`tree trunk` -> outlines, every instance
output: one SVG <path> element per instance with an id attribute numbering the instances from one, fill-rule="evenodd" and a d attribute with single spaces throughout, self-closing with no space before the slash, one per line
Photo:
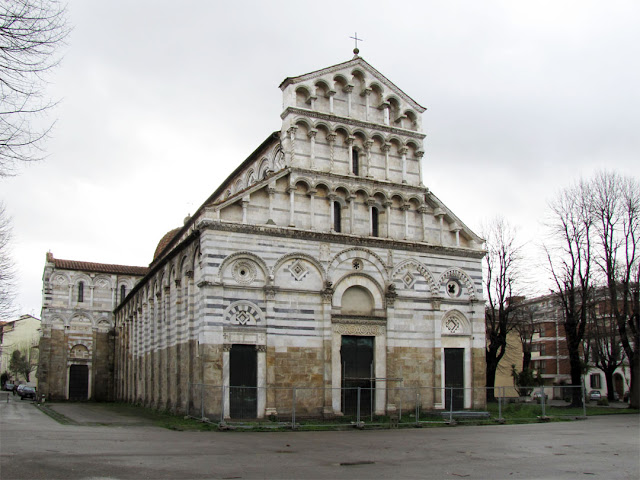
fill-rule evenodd
<path id="1" fill-rule="evenodd" d="M 640 352 L 635 349 L 633 357 L 630 362 L 630 386 L 629 407 L 637 409 L 640 408 L 640 388 L 638 375 L 640 374 Z"/>
<path id="2" fill-rule="evenodd" d="M 570 349 L 569 353 L 570 359 L 570 365 L 571 383 L 574 388 L 571 389 L 572 393 L 571 407 L 582 407 L 582 389 L 577 387 L 582 387 L 582 370 L 583 372 L 582 363 L 579 353 L 576 349 Z"/>
<path id="3" fill-rule="evenodd" d="M 529 370 L 530 368 L 532 355 L 530 351 L 525 351 L 524 353 L 523 351 L 523 356 L 522 371 Z"/>
<path id="4" fill-rule="evenodd" d="M 614 371 L 610 369 L 605 369 L 607 370 L 603 370 L 605 377 L 607 388 L 607 399 L 611 402 L 615 401 L 615 391 L 613 379 L 613 375 Z"/>
<path id="5" fill-rule="evenodd" d="M 486 354 L 486 385 L 487 389 L 486 394 L 487 402 L 491 402 L 495 401 L 495 380 L 498 363 L 495 353 L 488 351 Z"/>

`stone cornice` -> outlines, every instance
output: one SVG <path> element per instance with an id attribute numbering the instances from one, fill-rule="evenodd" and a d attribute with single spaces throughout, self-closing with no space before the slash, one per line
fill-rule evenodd
<path id="1" fill-rule="evenodd" d="M 405 136 L 421 140 L 426 139 L 426 134 L 419 132 L 393 127 L 386 125 L 358 120 L 351 118 L 304 109 L 296 107 L 287 107 L 281 115 L 282 121 L 288 114 L 295 114 L 327 121 L 329 122 L 346 124 L 367 129 L 386 132 L 392 134 Z"/>
<path id="2" fill-rule="evenodd" d="M 368 316 L 353 315 L 343 314 L 332 314 L 331 318 L 331 322 L 335 324 L 349 324 L 372 325 L 380 325 L 384 326 L 388 323 L 386 317 Z"/>
<path id="3" fill-rule="evenodd" d="M 261 225 L 253 225 L 206 220 L 202 220 L 198 225 L 200 231 L 211 230 L 233 232 L 266 236 L 307 240 L 325 243 L 329 242 L 348 245 L 352 247 L 356 246 L 372 248 L 392 249 L 434 254 L 457 257 L 479 259 L 484 258 L 485 250 L 472 250 L 463 248 L 434 245 L 424 243 L 381 238 L 359 236 L 339 233 L 321 232 L 284 227 Z"/>
<path id="4" fill-rule="evenodd" d="M 375 188 L 396 192 L 398 191 L 409 192 L 420 195 L 428 195 L 429 189 L 423 186 L 410 185 L 405 183 L 397 183 L 388 181 L 365 177 L 341 174 L 333 172 L 328 172 L 306 169 L 298 167 L 289 167 L 289 172 L 297 178 L 311 178 L 316 179 L 321 177 L 326 178 L 332 178 L 336 183 L 361 186 L 365 185 Z"/>

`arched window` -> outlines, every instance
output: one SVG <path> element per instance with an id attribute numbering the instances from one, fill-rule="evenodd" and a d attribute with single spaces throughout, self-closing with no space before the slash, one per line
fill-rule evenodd
<path id="1" fill-rule="evenodd" d="M 80 281 L 78 284 L 77 298 L 79 303 L 84 301 L 84 282 Z"/>
<path id="2" fill-rule="evenodd" d="M 121 285 L 120 290 L 120 302 L 123 302 L 126 296 L 126 287 L 125 285 Z"/>
<path id="3" fill-rule="evenodd" d="M 359 166 L 360 168 L 359 162 L 359 158 L 358 151 L 354 148 L 352 148 L 352 173 L 357 176 L 359 175 Z"/>
<path id="4" fill-rule="evenodd" d="M 336 232 L 341 232 L 341 206 L 339 202 L 335 201 L 333 203 L 334 221 L 334 225 L 333 225 L 335 233 Z"/>
<path id="5" fill-rule="evenodd" d="M 377 207 L 372 207 L 371 212 L 371 235 L 376 237 L 379 236 L 379 212 Z"/>

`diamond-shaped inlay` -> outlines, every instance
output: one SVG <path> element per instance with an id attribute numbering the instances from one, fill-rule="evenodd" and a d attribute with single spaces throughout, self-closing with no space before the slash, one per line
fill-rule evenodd
<path id="1" fill-rule="evenodd" d="M 297 281 L 301 281 L 306 275 L 309 271 L 305 266 L 300 260 L 295 260 L 288 268 L 293 277 Z"/>
<path id="2" fill-rule="evenodd" d="M 402 280 L 406 288 L 408 289 L 412 288 L 416 281 L 414 275 L 410 272 L 406 272 L 404 276 L 403 275 Z"/>
<path id="3" fill-rule="evenodd" d="M 243 311 L 236 313 L 236 320 L 239 324 L 244 325 L 248 324 L 252 319 L 251 315 L 244 311 Z"/>
<path id="4" fill-rule="evenodd" d="M 460 328 L 460 324 L 459 320 L 454 317 L 448 317 L 450 318 L 446 321 L 445 326 L 450 333 L 456 333 Z"/>

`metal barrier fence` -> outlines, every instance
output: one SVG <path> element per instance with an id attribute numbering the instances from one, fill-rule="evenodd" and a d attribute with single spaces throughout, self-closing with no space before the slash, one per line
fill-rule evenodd
<path id="1" fill-rule="evenodd" d="M 587 416 L 587 404 L 584 387 L 520 387 L 521 397 L 506 397 L 505 392 L 513 389 L 506 387 L 485 388 L 433 387 L 390 387 L 385 389 L 360 387 L 338 389 L 310 387 L 233 387 L 190 383 L 187 405 L 187 416 L 201 420 L 231 426 L 250 428 L 292 428 L 356 426 L 361 428 L 371 426 L 392 428 L 399 425 L 452 424 L 463 422 L 515 423 L 547 420 L 554 418 L 583 418 Z"/>

